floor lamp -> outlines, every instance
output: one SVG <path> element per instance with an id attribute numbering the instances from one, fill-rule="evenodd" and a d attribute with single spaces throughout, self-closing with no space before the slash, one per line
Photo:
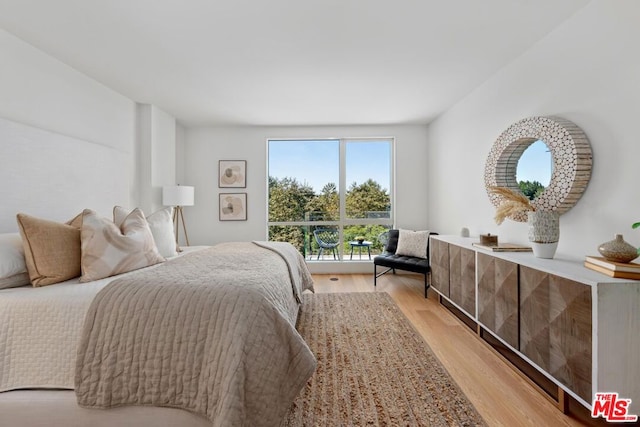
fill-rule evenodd
<path id="1" fill-rule="evenodd" d="M 162 190 L 162 202 L 164 206 L 174 206 L 173 220 L 176 239 L 176 244 L 179 245 L 179 223 L 182 222 L 182 226 L 184 233 L 187 246 L 190 246 L 186 226 L 184 219 L 183 212 L 183 206 L 194 206 L 194 186 L 165 186 Z"/>

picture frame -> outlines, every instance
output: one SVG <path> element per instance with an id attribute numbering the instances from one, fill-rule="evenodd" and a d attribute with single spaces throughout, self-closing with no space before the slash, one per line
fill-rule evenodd
<path id="1" fill-rule="evenodd" d="M 247 193 L 219 193 L 219 221 L 247 221 Z"/>
<path id="2" fill-rule="evenodd" d="M 246 188 L 246 170 L 247 164 L 246 160 L 219 160 L 219 168 L 218 175 L 219 179 L 218 188 Z"/>

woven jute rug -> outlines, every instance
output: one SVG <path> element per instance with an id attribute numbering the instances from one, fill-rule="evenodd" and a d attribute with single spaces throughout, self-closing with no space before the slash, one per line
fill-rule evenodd
<path id="1" fill-rule="evenodd" d="M 305 294 L 297 327 L 318 360 L 317 369 L 293 404 L 284 425 L 289 426 L 485 426 L 482 418 L 435 356 L 432 351 L 386 292 L 370 293 Z"/>

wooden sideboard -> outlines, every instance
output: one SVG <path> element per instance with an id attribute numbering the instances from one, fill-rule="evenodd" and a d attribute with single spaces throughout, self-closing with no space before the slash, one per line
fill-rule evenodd
<path id="1" fill-rule="evenodd" d="M 567 259 L 557 255 L 555 259 L 539 259 L 529 252 L 494 252 L 472 246 L 479 239 L 442 235 L 431 236 L 430 255 L 432 273 L 431 284 L 443 302 L 464 317 L 465 323 L 475 325 L 479 335 L 489 341 L 497 342 L 526 365 L 528 371 L 535 372 L 557 387 L 557 393 L 550 393 L 557 401 L 560 408 L 566 410 L 565 393 L 567 393 L 589 410 L 596 392 L 617 392 L 621 398 L 633 399 L 629 413 L 640 414 L 640 281 L 612 278 L 585 268 L 580 259 Z"/>

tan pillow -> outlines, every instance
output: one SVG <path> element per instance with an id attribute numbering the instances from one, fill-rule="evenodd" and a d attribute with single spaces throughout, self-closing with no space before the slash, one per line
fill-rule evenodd
<path id="1" fill-rule="evenodd" d="M 399 232 L 398 245 L 396 251 L 396 255 L 401 255 L 422 258 L 428 257 L 426 253 L 427 249 L 429 236 L 429 231 L 413 231 L 400 229 Z"/>
<path id="2" fill-rule="evenodd" d="M 81 265 L 82 271 L 81 282 L 92 281 L 156 264 L 165 260 L 158 252 L 148 224 L 141 210 L 136 208 L 124 219 L 120 227 L 116 226 L 111 220 L 99 217 L 94 211 L 86 209 L 83 213 L 81 238 L 82 244 L 82 258 Z"/>
<path id="3" fill-rule="evenodd" d="M 159 253 L 165 258 L 177 256 L 177 246 L 174 232 L 173 215 L 173 207 L 168 207 L 157 211 L 146 217 L 157 248 Z M 114 206 L 113 213 L 114 223 L 119 227 L 130 212 L 130 211 L 119 206 Z"/>
<path id="4" fill-rule="evenodd" d="M 50 285 L 80 276 L 80 230 L 79 225 L 82 217 L 76 217 L 67 224 L 46 220 L 19 213 L 17 219 L 25 253 L 25 259 L 31 283 L 36 287 Z"/>

